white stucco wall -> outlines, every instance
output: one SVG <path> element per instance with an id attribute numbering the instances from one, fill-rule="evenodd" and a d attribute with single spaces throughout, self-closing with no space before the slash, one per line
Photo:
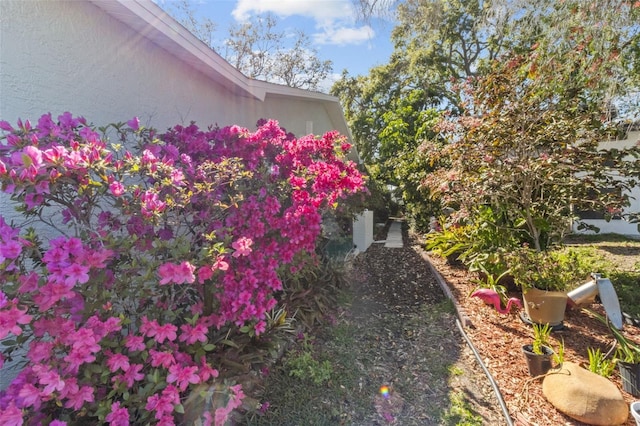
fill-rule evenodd
<path id="1" fill-rule="evenodd" d="M 336 128 L 322 102 L 290 97 L 267 96 L 263 102 L 250 96 L 239 96 L 193 68 L 88 1 L 17 1 L 1 0 L 0 6 L 0 119 L 14 123 L 18 118 L 35 120 L 43 113 L 50 112 L 55 116 L 66 111 L 83 116 L 96 125 L 127 120 L 137 115 L 143 124 L 163 130 L 176 124 L 187 124 L 192 120 L 201 126 L 238 124 L 253 130 L 258 118 L 275 118 L 288 130 L 299 136 L 307 134 L 307 122 L 313 122 L 313 133 L 320 134 Z"/>
<path id="2" fill-rule="evenodd" d="M 243 113 L 246 109 L 225 90 L 199 73 L 194 72 L 148 40 L 107 15 L 91 3 L 83 1 L 58 2 L 46 1 L 4 1 L 0 2 L 1 29 L 0 40 L 0 118 L 13 123 L 18 117 L 36 119 L 43 113 L 51 111 L 55 117 L 65 111 L 84 116 L 91 122 L 101 125 L 117 121 L 125 121 L 137 115 L 144 124 L 164 129 L 174 124 L 187 123 L 191 120 L 204 123 L 216 122 L 223 124 L 247 120 Z"/>
<path id="3" fill-rule="evenodd" d="M 624 220 L 612 220 L 608 222 L 604 220 L 583 220 L 585 223 L 597 226 L 600 230 L 600 233 L 615 233 L 640 238 L 640 234 L 637 223 L 630 223 Z M 630 147 L 636 144 L 640 141 L 640 131 L 628 132 L 627 138 L 623 140 L 604 141 L 599 145 L 603 149 L 612 149 L 610 148 L 622 149 Z M 636 212 L 640 212 L 640 188 L 636 186 L 629 194 L 631 198 L 629 207 L 625 209 L 624 213 Z M 636 161 L 632 158 L 629 158 L 630 161 Z M 574 230 L 576 230 L 574 225 Z"/>

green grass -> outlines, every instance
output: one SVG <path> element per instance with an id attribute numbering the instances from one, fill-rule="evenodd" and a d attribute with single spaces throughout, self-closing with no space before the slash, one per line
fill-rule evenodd
<path id="1" fill-rule="evenodd" d="M 324 343 L 322 347 L 312 341 L 303 342 L 286 356 L 282 363 L 271 373 L 266 383 L 265 393 L 262 399 L 269 402 L 269 408 L 265 416 L 254 416 L 248 420 L 248 425 L 319 425 L 350 424 L 354 413 L 371 411 L 371 391 L 375 395 L 375 390 L 364 388 L 362 382 L 362 366 L 357 364 L 356 358 L 352 352 L 354 345 L 354 327 L 344 324 L 340 324 L 332 330 L 328 343 Z"/>
<path id="2" fill-rule="evenodd" d="M 473 413 L 469 404 L 465 398 L 463 392 L 452 392 L 450 395 L 451 406 L 445 413 L 442 419 L 442 423 L 441 424 L 449 426 L 483 426 L 483 421 L 482 417 Z"/>

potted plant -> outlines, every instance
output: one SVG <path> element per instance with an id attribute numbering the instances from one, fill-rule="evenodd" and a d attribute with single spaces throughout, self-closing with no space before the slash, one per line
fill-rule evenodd
<path id="1" fill-rule="evenodd" d="M 534 337 L 532 343 L 523 346 L 522 350 L 526 360 L 529 373 L 532 377 L 537 377 L 546 374 L 552 367 L 552 361 L 554 354 L 554 352 L 550 345 L 549 341 L 551 330 L 551 326 L 548 324 L 533 324 Z"/>
<path id="2" fill-rule="evenodd" d="M 616 353 L 616 359 L 622 382 L 623 390 L 636 397 L 640 396 L 640 346 L 628 339 L 618 330 L 614 327 L 610 327 L 618 343 L 618 347 Z"/>
<path id="3" fill-rule="evenodd" d="M 549 324 L 552 328 L 561 325 L 563 321 L 567 302 L 567 289 L 570 284 L 578 279 L 572 267 L 571 256 L 559 250 L 537 251 L 525 247 L 515 251 L 508 257 L 508 262 L 516 284 L 522 288 L 525 314 L 533 324 Z"/>
<path id="4" fill-rule="evenodd" d="M 615 338 L 618 346 L 615 355 L 615 359 L 621 377 L 623 390 L 634 396 L 640 396 L 640 344 L 629 339 L 606 318 L 591 310 L 585 309 L 589 313 L 608 326 Z"/>

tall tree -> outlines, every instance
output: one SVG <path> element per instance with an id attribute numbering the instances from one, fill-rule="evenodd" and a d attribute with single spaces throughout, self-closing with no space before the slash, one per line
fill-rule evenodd
<path id="1" fill-rule="evenodd" d="M 533 25 L 526 27 L 526 12 L 520 15 L 521 42 L 511 54 L 492 63 L 490 71 L 472 83 L 463 115 L 441 127 L 449 142 L 446 152 L 452 165 L 433 174 L 426 181 L 434 193 L 440 193 L 451 206 L 465 213 L 467 222 L 479 226 L 488 224 L 485 206 L 492 207 L 491 225 L 516 237 L 515 241 L 527 243 L 538 251 L 546 249 L 561 240 L 580 210 L 594 210 L 609 218 L 620 213 L 629 203 L 628 190 L 637 184 L 640 171 L 637 162 L 627 160 L 640 157 L 640 150 L 637 146 L 626 150 L 600 150 L 599 143 L 612 137 L 609 115 L 611 97 L 620 92 L 627 68 L 624 51 L 638 42 L 637 27 L 633 22 L 640 8 L 626 2 L 606 2 L 610 10 L 601 10 L 602 1 L 550 3 Z M 522 51 L 526 40 L 532 43 L 527 52 Z"/>
<path id="2" fill-rule="evenodd" d="M 225 47 L 223 55 L 229 62 L 246 75 L 252 78 L 283 84 L 288 86 L 313 90 L 317 90 L 320 82 L 325 79 L 332 70 L 332 62 L 328 60 L 323 61 L 319 59 L 317 50 L 313 48 L 308 36 L 304 32 L 299 30 L 295 32 L 293 38 L 286 33 L 277 30 L 277 20 L 271 13 L 252 18 L 249 22 L 233 25 L 229 28 L 229 37 L 225 42 Z M 285 42 L 289 43 L 288 47 Z"/>
<path id="3" fill-rule="evenodd" d="M 214 40 L 215 22 L 198 14 L 194 8 L 191 0 L 177 0 L 167 4 L 167 11 L 187 29 L 211 48 L 220 54 L 239 71 L 251 78 L 309 90 L 318 90 L 320 84 L 332 72 L 332 61 L 319 59 L 317 48 L 313 48 L 309 38 L 303 31 L 296 31 L 293 36 L 277 29 L 277 19 L 273 14 L 266 14 L 254 17 L 249 21 L 228 27 L 228 35 L 222 43 L 218 43 Z"/>

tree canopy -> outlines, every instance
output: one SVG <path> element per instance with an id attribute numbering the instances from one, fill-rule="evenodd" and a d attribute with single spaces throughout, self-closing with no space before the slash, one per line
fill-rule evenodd
<path id="1" fill-rule="evenodd" d="M 504 137 L 510 138 L 511 148 L 540 154 L 539 143 L 550 149 L 560 139 L 569 145 L 581 139 L 578 135 L 591 134 L 594 138 L 603 137 L 599 130 L 616 115 L 614 102 L 638 84 L 640 2 L 622 0 L 558 1 L 508 0 L 417 0 L 379 1 L 354 2 L 365 17 L 376 7 L 394 11 L 398 23 L 393 33 L 394 50 L 387 64 L 373 68 L 367 76 L 351 76 L 345 72 L 342 79 L 333 86 L 332 93 L 340 97 L 356 143 L 372 176 L 398 187 L 414 187 L 424 196 L 427 189 L 420 183 L 406 181 L 420 178 L 400 158 L 412 158 L 423 174 L 452 161 L 437 155 L 440 148 L 462 139 L 497 143 L 506 150 L 495 129 L 497 124 L 506 126 Z M 434 113 L 459 124 L 481 121 L 481 126 L 465 128 L 469 132 L 453 137 L 435 126 Z M 498 73 L 508 71 L 509 84 L 505 86 Z M 514 69 L 502 68 L 512 60 L 518 64 Z M 536 138 L 540 131 L 547 136 L 541 140 Z M 415 216 L 430 210 L 422 208 Z M 502 92 L 497 100 L 498 85 Z M 526 135 L 521 138 L 515 129 Z M 406 114 L 409 105 L 413 113 Z M 501 109 L 513 114 L 501 114 Z M 522 128 L 528 122 L 531 128 Z"/>

